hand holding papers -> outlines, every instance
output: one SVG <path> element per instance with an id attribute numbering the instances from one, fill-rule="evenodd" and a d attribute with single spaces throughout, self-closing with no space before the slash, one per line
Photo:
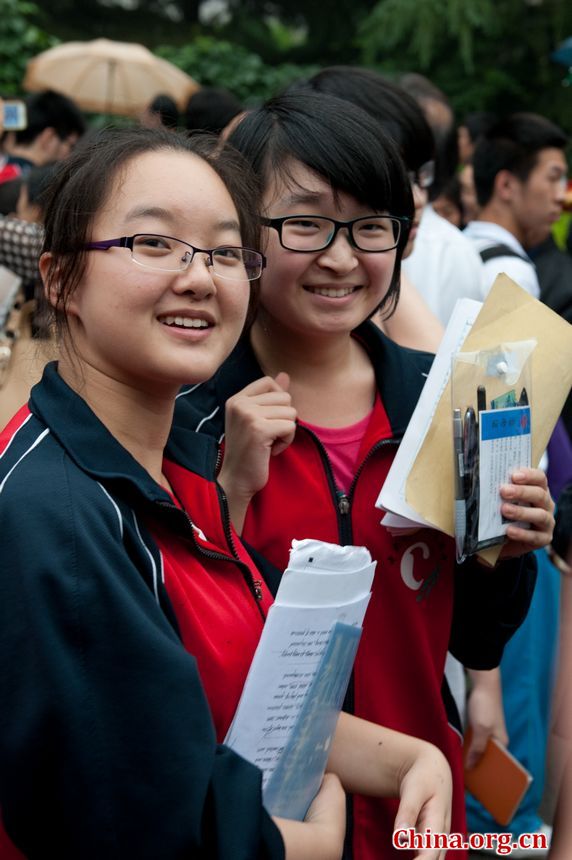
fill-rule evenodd
<path id="1" fill-rule="evenodd" d="M 283 576 L 249 672 L 238 708 L 226 739 L 227 745 L 263 769 L 264 802 L 271 814 L 302 820 L 319 787 L 328 757 L 329 748 L 348 683 L 361 632 L 361 626 L 369 600 L 375 567 L 367 550 L 362 547 L 342 547 L 313 540 L 294 541 L 289 565 Z"/>
<path id="2" fill-rule="evenodd" d="M 532 387 L 535 399 L 531 404 L 531 420 L 533 429 L 531 463 L 539 462 L 572 384 L 572 326 L 540 302 L 534 299 L 505 275 L 499 275 L 472 326 L 466 318 L 466 330 L 457 348 L 466 351 L 481 350 L 502 342 L 535 339 L 537 343 L 532 370 Z M 413 453 L 402 463 L 399 473 L 393 473 L 399 463 L 396 457 L 377 504 L 400 514 L 393 505 L 396 496 L 403 500 L 412 514 L 408 517 L 423 525 L 427 523 L 449 535 L 454 536 L 454 513 L 453 434 L 451 416 L 451 391 L 446 371 L 441 376 L 442 390 L 436 385 L 425 403 L 426 383 L 417 408 L 423 405 L 421 430 L 413 428 L 413 418 L 403 442 Z M 455 319 L 453 315 L 434 365 L 443 358 L 449 368 L 451 353 L 446 343 Z M 485 560 L 494 564 L 500 551 L 499 546 L 479 553 Z M 440 489 L 450 487 L 450 492 L 435 492 L 437 485 Z M 427 381 L 432 380 L 433 368 Z"/>

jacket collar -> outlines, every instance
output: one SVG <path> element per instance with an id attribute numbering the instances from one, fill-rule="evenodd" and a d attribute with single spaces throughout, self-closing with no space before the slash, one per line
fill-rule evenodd
<path id="1" fill-rule="evenodd" d="M 114 437 L 80 396 L 70 388 L 58 373 L 56 361 L 46 365 L 42 379 L 32 390 L 29 404 L 31 410 L 47 427 L 78 467 L 95 479 L 107 483 L 127 485 L 146 496 L 151 501 L 170 501 L 170 497 L 124 447 Z M 216 441 L 210 437 L 180 428 L 174 428 L 165 451 L 166 457 L 205 478 L 213 479 L 217 450 Z"/>

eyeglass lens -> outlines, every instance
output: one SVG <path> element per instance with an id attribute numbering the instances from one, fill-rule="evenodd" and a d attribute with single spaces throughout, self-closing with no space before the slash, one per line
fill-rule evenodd
<path id="1" fill-rule="evenodd" d="M 427 189 L 433 184 L 435 175 L 435 165 L 433 161 L 430 161 L 423 164 L 415 170 L 409 171 L 409 176 L 411 184 L 415 184 L 422 189 Z"/>
<path id="2" fill-rule="evenodd" d="M 172 271 L 184 270 L 189 266 L 193 258 L 194 250 L 182 241 L 167 237 L 149 234 L 139 234 L 133 238 L 132 253 L 133 259 L 142 266 L 159 270 Z M 212 265 L 214 273 L 223 278 L 236 279 L 254 279 L 260 276 L 262 269 L 262 257 L 258 252 L 238 247 L 221 247 L 211 251 Z"/>
<path id="3" fill-rule="evenodd" d="M 282 244 L 291 250 L 312 251 L 324 249 L 330 242 L 334 234 L 336 222 L 326 218 L 310 216 L 289 218 L 282 222 Z M 354 244 L 358 249 L 366 251 L 384 251 L 393 249 L 398 243 L 401 225 L 399 221 L 388 216 L 373 216 L 369 218 L 358 219 L 348 225 Z"/>

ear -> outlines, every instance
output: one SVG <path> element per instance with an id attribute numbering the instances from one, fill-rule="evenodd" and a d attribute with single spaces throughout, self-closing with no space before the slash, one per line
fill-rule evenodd
<path id="1" fill-rule="evenodd" d="M 44 163 L 53 160 L 54 155 L 54 151 L 59 142 L 59 139 L 53 127 L 45 127 L 40 133 L 36 139 L 35 144 L 39 153 L 43 153 Z"/>
<path id="2" fill-rule="evenodd" d="M 45 252 L 40 256 L 39 265 L 39 269 L 43 285 L 45 299 L 53 309 L 58 309 L 60 302 L 61 286 L 59 277 L 60 273 L 57 263 L 54 265 L 54 255 L 50 252 Z M 67 302 L 65 312 L 67 316 L 75 314 L 74 299 L 72 295 Z"/>
<path id="3" fill-rule="evenodd" d="M 495 178 L 495 186 L 494 184 L 495 195 L 503 202 L 511 202 L 517 189 L 521 186 L 521 181 L 512 173 L 506 169 L 500 171 Z"/>
<path id="4" fill-rule="evenodd" d="M 53 256 L 51 252 L 45 252 L 40 256 L 39 263 L 39 269 L 41 278 L 43 285 L 43 289 L 46 300 L 54 309 L 57 306 L 59 293 L 58 289 L 57 278 L 52 268 L 52 264 Z"/>

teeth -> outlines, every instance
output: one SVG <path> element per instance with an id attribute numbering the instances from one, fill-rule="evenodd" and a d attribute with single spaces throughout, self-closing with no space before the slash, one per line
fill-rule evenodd
<path id="1" fill-rule="evenodd" d="M 209 326 L 208 322 L 204 319 L 194 318 L 167 316 L 162 319 L 163 323 L 170 326 L 176 326 L 188 328 L 205 328 Z"/>
<path id="2" fill-rule="evenodd" d="M 314 287 L 310 291 L 318 295 L 335 298 L 342 297 L 346 296 L 353 292 L 354 287 L 334 289 L 336 288 L 326 288 Z"/>

